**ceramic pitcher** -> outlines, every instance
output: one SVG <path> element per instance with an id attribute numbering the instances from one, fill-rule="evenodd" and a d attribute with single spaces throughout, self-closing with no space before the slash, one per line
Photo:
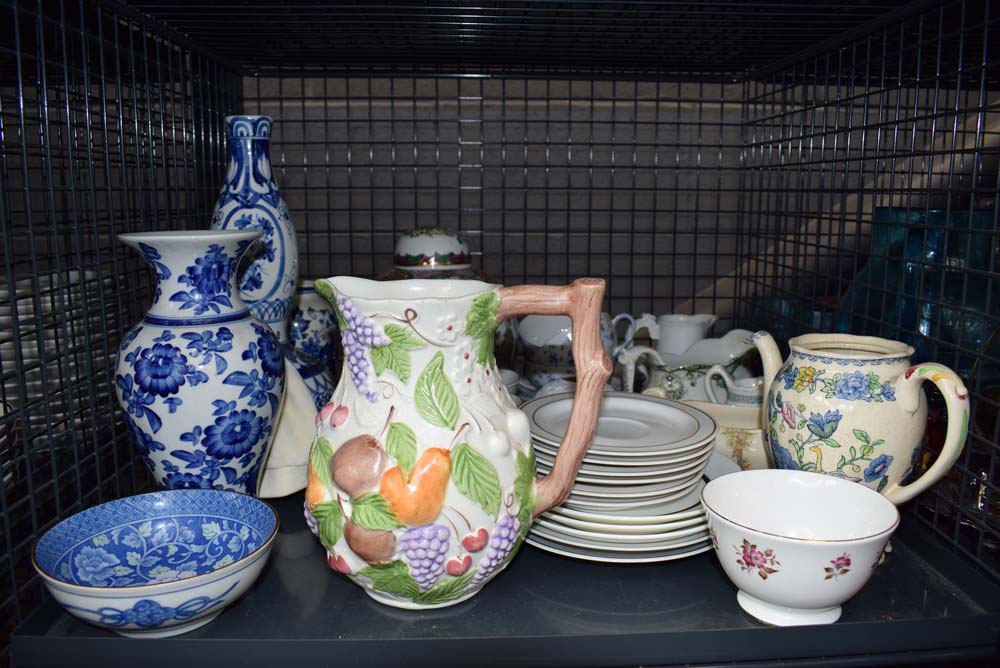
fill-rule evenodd
<path id="1" fill-rule="evenodd" d="M 965 442 L 969 415 L 968 392 L 960 379 L 949 368 L 933 363 L 910 365 L 913 348 L 905 344 L 880 338 L 837 334 L 809 334 L 789 340 L 791 354 L 782 362 L 777 346 L 769 333 L 761 331 L 752 336 L 764 362 L 764 425 L 775 466 L 779 468 L 814 471 L 857 481 L 882 493 L 897 505 L 909 500 L 937 481 L 955 462 Z M 927 411 L 926 399 L 919 386 L 926 380 L 938 386 L 946 402 L 948 421 L 945 443 L 935 463 L 923 475 L 907 485 L 901 484 L 913 467 L 924 434 Z"/>
<path id="2" fill-rule="evenodd" d="M 668 314 L 657 316 L 645 313 L 635 321 L 636 330 L 645 328 L 650 336 L 656 343 L 656 351 L 662 355 L 682 355 L 696 343 L 706 337 L 710 328 L 717 320 L 717 316 L 710 314 L 697 314 L 693 315 L 677 314 Z"/>
<path id="3" fill-rule="evenodd" d="M 410 609 L 449 606 L 471 597 L 511 561 L 535 516 L 566 499 L 593 432 L 604 385 L 612 367 L 600 341 L 600 308 L 605 284 L 599 279 L 581 279 L 568 286 L 521 286 L 508 288 L 472 280 L 412 280 L 387 283 L 348 277 L 319 280 L 316 288 L 335 305 L 344 349 L 343 374 L 332 397 L 316 417 L 316 439 L 311 450 L 305 509 L 308 523 L 326 549 L 329 567 L 347 575 L 376 601 Z M 537 481 L 527 419 L 504 388 L 493 355 L 494 332 L 499 321 L 525 313 L 570 315 L 573 322 L 573 348 L 578 380 L 572 415 L 552 473 Z"/>

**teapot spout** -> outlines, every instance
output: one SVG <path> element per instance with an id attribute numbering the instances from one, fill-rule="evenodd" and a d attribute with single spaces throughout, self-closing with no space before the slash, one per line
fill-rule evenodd
<path id="1" fill-rule="evenodd" d="M 763 377 L 764 381 L 763 392 L 765 406 L 768 401 L 770 387 L 783 363 L 778 346 L 771 335 L 763 330 L 755 332 L 748 340 L 755 345 L 761 357 L 763 365 Z"/>

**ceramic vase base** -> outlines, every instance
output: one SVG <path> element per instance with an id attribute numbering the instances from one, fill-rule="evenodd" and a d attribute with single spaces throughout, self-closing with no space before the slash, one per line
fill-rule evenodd
<path id="1" fill-rule="evenodd" d="M 122 636 L 130 638 L 146 638 L 150 639 L 171 637 L 187 633 L 206 625 L 215 619 L 221 612 L 221 610 L 206 617 L 200 618 L 188 623 L 177 625 L 164 629 L 134 630 L 116 630 L 115 632 Z"/>
<path id="2" fill-rule="evenodd" d="M 763 601 L 740 590 L 737 595 L 738 604 L 749 615 L 762 623 L 774 626 L 791 626 L 832 624 L 840 618 L 842 611 L 841 606 L 815 609 L 796 608 L 777 605 Z"/>
<path id="3" fill-rule="evenodd" d="M 453 600 L 433 605 L 417 604 L 407 600 L 399 600 L 391 597 L 381 592 L 365 588 L 363 589 L 372 599 L 381 604 L 396 608 L 408 610 L 425 610 L 438 609 L 455 606 L 471 598 L 479 592 L 480 588 L 472 590 Z"/>

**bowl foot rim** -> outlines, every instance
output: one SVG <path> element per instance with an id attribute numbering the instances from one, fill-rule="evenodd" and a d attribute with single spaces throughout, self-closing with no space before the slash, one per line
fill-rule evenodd
<path id="1" fill-rule="evenodd" d="M 826 624 L 832 624 L 840 618 L 842 611 L 841 605 L 822 608 L 796 608 L 769 603 L 740 590 L 737 594 L 737 602 L 745 612 L 755 619 L 765 624 L 773 626 L 792 626 Z"/>
<path id="2" fill-rule="evenodd" d="M 194 630 L 206 625 L 215 619 L 221 613 L 221 609 L 204 617 L 201 617 L 187 623 L 171 626 L 167 628 L 159 628 L 143 630 L 141 629 L 130 629 L 126 630 L 112 629 L 118 634 L 130 638 L 165 638 L 180 635 Z"/>

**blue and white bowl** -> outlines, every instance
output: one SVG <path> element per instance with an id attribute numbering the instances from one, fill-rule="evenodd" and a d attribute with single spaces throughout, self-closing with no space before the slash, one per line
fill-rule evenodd
<path id="1" fill-rule="evenodd" d="M 54 526 L 39 539 L 33 550 L 33 563 L 53 597 L 77 618 L 128 637 L 166 637 L 182 634 L 207 624 L 251 586 L 266 563 L 278 531 L 278 516 L 268 504 L 246 495 L 230 491 L 193 489 L 163 491 L 119 499 L 84 510 Z"/>

